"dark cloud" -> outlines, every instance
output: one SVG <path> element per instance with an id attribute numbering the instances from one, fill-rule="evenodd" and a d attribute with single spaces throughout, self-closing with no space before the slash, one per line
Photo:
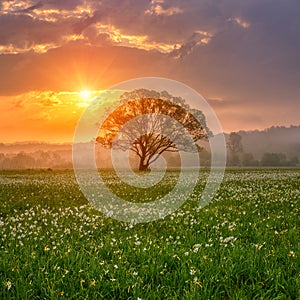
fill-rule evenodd
<path id="1" fill-rule="evenodd" d="M 113 44 L 112 40 L 110 38 L 109 34 L 105 33 L 99 33 L 97 29 L 91 26 L 91 27 L 88 28 L 84 30 L 83 34 L 85 38 L 89 41 L 90 45 L 99 46 L 112 46 Z"/>
<path id="2" fill-rule="evenodd" d="M 176 48 L 168 54 L 170 55 L 168 56 L 178 59 L 179 57 L 179 59 L 189 55 L 196 46 L 202 45 L 202 46 L 209 42 L 210 38 L 210 37 L 205 35 L 205 34 L 196 32 L 192 34 L 192 36 L 178 48 Z M 203 40 L 205 39 L 209 39 L 205 42 Z"/>
<path id="3" fill-rule="evenodd" d="M 85 1 L 81 0 L 44 0 L 46 1 L 42 1 L 43 5 L 47 8 L 57 9 L 62 10 L 67 10 L 71 11 L 75 10 L 78 6 L 84 4 Z"/>
<path id="4" fill-rule="evenodd" d="M 73 32 L 76 34 L 81 34 L 83 30 L 84 30 L 90 26 L 91 25 L 101 20 L 103 15 L 102 12 L 98 11 L 97 11 L 91 16 L 89 16 L 87 15 L 73 25 Z"/>
<path id="5" fill-rule="evenodd" d="M 75 24 L 74 29 L 76 33 L 81 33 L 84 29 L 93 24 L 101 21 L 104 24 L 108 24 L 113 25 L 121 29 L 125 31 L 123 32 L 134 34 L 145 33 L 145 18 L 144 14 L 149 4 L 149 0 L 139 0 L 141 1 L 129 0 L 122 1 L 116 0 L 104 0 L 102 1 L 93 1 L 89 2 L 94 10 L 92 16 L 84 16 L 79 22 Z"/>
<path id="6" fill-rule="evenodd" d="M 62 36 L 67 33 L 70 32 L 69 28 L 69 24 L 65 22 L 58 22 L 56 23 L 38 20 L 28 15 L 18 14 L 5 14 L 0 16 L 0 45 L 12 45 L 18 48 L 26 47 L 27 48 L 36 44 L 51 43 L 56 43 L 60 41 Z"/>
<path id="7" fill-rule="evenodd" d="M 25 9 L 14 11 L 16 12 L 23 13 L 27 13 L 39 8 L 43 7 L 43 4 L 40 0 L 38 3 L 29 7 Z"/>

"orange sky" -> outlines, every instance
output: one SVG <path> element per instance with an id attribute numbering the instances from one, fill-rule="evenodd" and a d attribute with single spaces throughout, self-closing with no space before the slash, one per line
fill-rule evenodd
<path id="1" fill-rule="evenodd" d="M 95 1 L 74 0 L 30 1 L 5 1 L 0 2 L 0 106 L 1 110 L 0 133 L 0 142 L 33 141 L 70 142 L 77 122 L 87 103 L 102 90 L 124 80 L 149 76 L 169 78 L 185 83 L 204 96 L 215 110 L 225 132 L 266 128 L 275 125 L 299 124 L 300 99 L 300 25 L 299 21 L 300 3 L 274 3 L 271 10 L 268 0 L 231 0 L 223 4 L 216 0 L 204 1 L 130 0 L 126 1 L 112 0 Z M 84 97 L 79 93 L 83 90 L 90 90 L 90 96 Z"/>
<path id="2" fill-rule="evenodd" d="M 0 125 L 1 141 L 5 142 L 26 141 L 31 141 L 35 140 L 39 141 L 56 142 L 68 142 L 72 141 L 74 131 L 78 120 L 83 111 L 93 98 L 99 95 L 100 91 L 93 91 L 83 90 L 78 92 L 54 92 L 50 91 L 40 92 L 30 92 L 15 96 L 11 96 L 1 97 L 0 102 L 1 111 L 6 112 L 2 116 Z"/>

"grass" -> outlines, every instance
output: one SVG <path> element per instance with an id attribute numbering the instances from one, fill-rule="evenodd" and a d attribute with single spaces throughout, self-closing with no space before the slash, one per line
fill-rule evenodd
<path id="1" fill-rule="evenodd" d="M 72 171 L 0 171 L 0 299 L 187 299 L 300 299 L 300 169 L 236 169 L 227 171 L 220 189 L 210 206 L 199 209 L 198 200 L 204 185 L 201 181 L 191 197 L 181 208 L 165 219 L 146 224 L 129 224 L 106 218 L 90 206 L 80 191 Z M 135 193 L 126 185 L 128 200 L 136 201 L 142 197 L 150 199 L 154 193 L 163 194 L 175 183 L 171 180 L 178 177 L 171 172 L 162 184 L 147 193 L 139 191 Z M 109 185 L 115 192 L 122 190 L 112 174 L 107 173 Z M 132 198 L 137 193 L 137 199 Z"/>

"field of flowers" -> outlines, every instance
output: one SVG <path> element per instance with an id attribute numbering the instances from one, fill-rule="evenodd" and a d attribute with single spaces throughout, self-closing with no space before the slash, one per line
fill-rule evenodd
<path id="1" fill-rule="evenodd" d="M 200 182 L 191 197 L 181 208 L 165 219 L 146 224 L 128 224 L 109 219 L 91 207 L 80 191 L 72 171 L 0 171 L 0 299 L 208 299 L 300 299 L 300 169 L 236 169 L 227 171 L 220 189 L 210 205 L 199 210 L 198 201 L 204 182 Z M 119 182 L 108 173 L 111 188 L 117 190 Z M 171 172 L 167 181 L 170 189 L 177 177 Z M 168 190 L 168 186 L 161 185 L 156 192 Z M 139 198 L 148 196 L 139 194 Z"/>

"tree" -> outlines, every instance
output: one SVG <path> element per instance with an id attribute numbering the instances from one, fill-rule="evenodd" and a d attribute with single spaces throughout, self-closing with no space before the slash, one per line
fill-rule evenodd
<path id="1" fill-rule="evenodd" d="M 264 153 L 261 160 L 261 166 L 281 166 L 286 165 L 286 158 L 285 154 L 279 153 L 270 153 L 266 152 L 268 153 Z"/>
<path id="2" fill-rule="evenodd" d="M 241 143 L 242 138 L 238 133 L 234 132 L 231 132 L 229 136 L 227 142 L 227 146 L 229 154 L 228 160 L 230 165 L 240 165 L 240 154 L 243 153 L 243 149 L 242 142 Z"/>
<path id="3" fill-rule="evenodd" d="M 103 123 L 99 131 L 99 135 L 96 141 L 106 148 L 111 148 L 113 144 L 118 149 L 124 150 L 131 149 L 139 158 L 139 171 L 145 171 L 150 169 L 150 164 L 157 160 L 160 155 L 164 152 L 191 151 L 196 148 L 192 148 L 186 133 L 188 133 L 194 142 L 204 139 L 205 140 L 212 134 L 206 125 L 205 117 L 200 110 L 191 109 L 182 97 L 173 97 L 165 91 L 161 92 L 152 91 L 144 89 L 139 89 L 131 92 L 126 92 L 120 97 L 121 105 L 110 114 Z M 174 120 L 180 123 L 186 129 L 184 131 Z M 202 148 L 197 146 L 198 152 Z M 124 126 L 127 122 L 128 126 Z"/>
<path id="4" fill-rule="evenodd" d="M 243 153 L 242 156 L 241 161 L 243 166 L 257 166 L 259 165 L 259 161 L 255 159 L 252 153 Z"/>
<path id="5" fill-rule="evenodd" d="M 10 162 L 12 170 L 13 169 L 21 169 L 30 168 L 34 168 L 36 163 L 35 159 L 28 154 L 22 151 L 23 152 L 16 153 L 18 154 L 13 157 L 12 157 Z"/>
<path id="6" fill-rule="evenodd" d="M 288 161 L 288 165 L 293 166 L 297 166 L 299 163 L 299 159 L 295 156 L 294 156 Z"/>
<path id="7" fill-rule="evenodd" d="M 287 159 L 285 154 L 281 153 L 270 153 L 266 152 L 268 153 L 264 153 L 261 160 L 261 166 L 297 166 L 299 163 L 299 159 L 295 156 L 294 156 L 288 160 Z"/>

